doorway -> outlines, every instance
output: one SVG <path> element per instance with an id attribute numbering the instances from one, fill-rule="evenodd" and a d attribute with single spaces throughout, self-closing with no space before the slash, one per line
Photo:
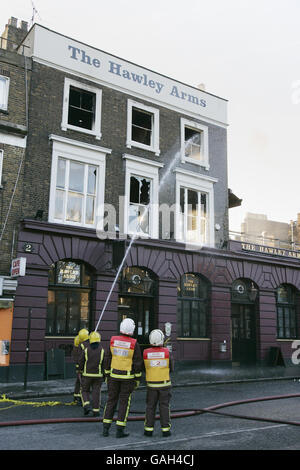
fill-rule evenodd
<path id="1" fill-rule="evenodd" d="M 232 304 L 232 362 L 236 365 L 255 364 L 256 360 L 256 346 L 255 311 L 254 305 L 238 304 Z"/>
<path id="2" fill-rule="evenodd" d="M 257 343 L 256 339 L 257 335 L 256 328 L 256 319 L 257 305 L 258 289 L 254 282 L 248 279 L 242 278 L 244 279 L 238 279 L 232 283 L 231 299 L 232 303 L 231 312 L 232 348 L 232 365 L 253 365 L 256 363 L 257 355 Z"/>
<path id="3" fill-rule="evenodd" d="M 142 350 L 149 346 L 149 334 L 151 330 L 157 328 L 157 316 L 155 313 L 156 285 L 156 281 L 151 273 L 145 269 L 136 267 L 124 268 L 120 282 L 120 291 L 118 308 L 119 320 L 119 325 L 124 318 L 132 318 L 136 325 L 133 337 L 137 340 Z"/>

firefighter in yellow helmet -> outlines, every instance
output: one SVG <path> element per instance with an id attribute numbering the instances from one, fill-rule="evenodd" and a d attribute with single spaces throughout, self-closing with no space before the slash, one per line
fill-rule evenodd
<path id="1" fill-rule="evenodd" d="M 113 420 L 114 412 L 119 401 L 118 414 L 116 424 L 117 428 L 116 437 L 118 438 L 127 437 L 129 434 L 125 432 L 130 405 L 132 392 L 139 384 L 142 368 L 142 357 L 140 347 L 136 339 L 132 338 L 135 327 L 134 320 L 127 318 L 120 323 L 120 335 L 111 337 L 110 343 L 110 347 L 105 356 L 105 371 L 108 376 L 107 382 L 108 388 L 108 395 L 103 418 L 103 437 L 109 436 L 109 429 Z"/>
<path id="2" fill-rule="evenodd" d="M 103 362 L 104 356 L 104 349 L 100 346 L 101 336 L 97 331 L 92 331 L 89 336 L 89 340 L 85 347 L 81 351 L 79 362 L 79 367 L 82 372 L 82 397 L 84 412 L 84 416 L 100 416 L 100 399 L 101 387 L 104 380 L 104 366 Z M 90 399 L 90 393 L 92 400 L 92 406 Z"/>
<path id="3" fill-rule="evenodd" d="M 174 363 L 171 353 L 168 348 L 164 347 L 164 334 L 160 329 L 154 329 L 149 336 L 149 341 L 152 347 L 144 350 L 143 357 L 146 373 L 147 392 L 146 401 L 146 413 L 144 427 L 144 436 L 152 436 L 154 428 L 155 418 L 155 413 L 157 405 L 159 402 L 161 428 L 163 437 L 171 436 L 170 426 L 171 428 L 170 413 L 171 385 L 170 374 L 174 369 Z"/>
<path id="4" fill-rule="evenodd" d="M 78 362 L 80 354 L 80 342 L 79 335 L 77 335 L 74 339 L 74 343 L 72 353 L 72 358 L 75 363 L 76 372 L 76 376 L 73 395 L 74 397 L 74 402 L 75 402 L 79 405 L 81 405 L 81 379 L 80 375 Z"/>

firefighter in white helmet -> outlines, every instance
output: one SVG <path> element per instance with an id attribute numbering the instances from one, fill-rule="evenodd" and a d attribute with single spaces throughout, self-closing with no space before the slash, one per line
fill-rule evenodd
<path id="1" fill-rule="evenodd" d="M 144 350 L 143 355 L 144 362 L 146 373 L 147 390 L 146 403 L 146 413 L 144 427 L 144 436 L 152 436 L 154 428 L 156 407 L 159 402 L 161 428 L 163 437 L 171 436 L 170 406 L 171 392 L 171 385 L 170 374 L 174 369 L 174 362 L 171 353 L 168 348 L 164 347 L 164 334 L 160 329 L 151 330 L 149 337 L 149 341 L 152 347 Z"/>
<path id="2" fill-rule="evenodd" d="M 107 437 L 109 434 L 109 429 L 113 420 L 114 412 L 119 401 L 118 414 L 116 425 L 117 427 L 116 438 L 127 437 L 129 434 L 125 432 L 130 405 L 132 392 L 138 387 L 142 371 L 142 357 L 140 347 L 136 340 L 132 337 L 135 329 L 135 324 L 133 320 L 129 318 L 125 318 L 120 325 L 120 335 L 111 337 L 109 350 L 105 356 L 105 372 L 107 376 L 108 395 L 103 418 L 103 436 Z"/>

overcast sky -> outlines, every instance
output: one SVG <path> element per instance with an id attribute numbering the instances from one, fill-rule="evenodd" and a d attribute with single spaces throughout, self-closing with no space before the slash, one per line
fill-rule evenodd
<path id="1" fill-rule="evenodd" d="M 35 22 L 90 45 L 193 86 L 204 83 L 207 91 L 228 99 L 228 185 L 238 197 L 243 199 L 242 207 L 230 209 L 230 230 L 240 231 L 240 225 L 246 212 L 264 213 L 271 220 L 286 222 L 296 218 L 300 208 L 299 191 L 300 169 L 300 0 L 150 0 L 33 0 L 12 0 L 6 2 L 1 1 L 1 34 L 9 18 L 13 16 L 31 23 L 33 14 L 33 3 L 36 9 Z"/>

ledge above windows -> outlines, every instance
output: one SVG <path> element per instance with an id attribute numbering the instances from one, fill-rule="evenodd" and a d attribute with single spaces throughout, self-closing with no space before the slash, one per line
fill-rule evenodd
<path id="1" fill-rule="evenodd" d="M 127 114 L 127 139 L 126 144 L 127 148 L 135 147 L 154 152 L 156 156 L 160 156 L 159 141 L 159 110 L 157 109 L 129 99 L 128 101 Z"/>
<path id="2" fill-rule="evenodd" d="M 63 102 L 62 119 L 61 128 L 65 131 L 69 129 L 95 136 L 96 139 L 101 140 L 101 112 L 102 90 L 96 87 L 91 86 L 66 78 L 65 79 Z"/>
<path id="3" fill-rule="evenodd" d="M 208 127 L 194 121 L 188 120 L 181 117 L 181 161 L 194 164 L 203 167 L 207 170 L 210 168 L 209 163 L 208 135 Z"/>

